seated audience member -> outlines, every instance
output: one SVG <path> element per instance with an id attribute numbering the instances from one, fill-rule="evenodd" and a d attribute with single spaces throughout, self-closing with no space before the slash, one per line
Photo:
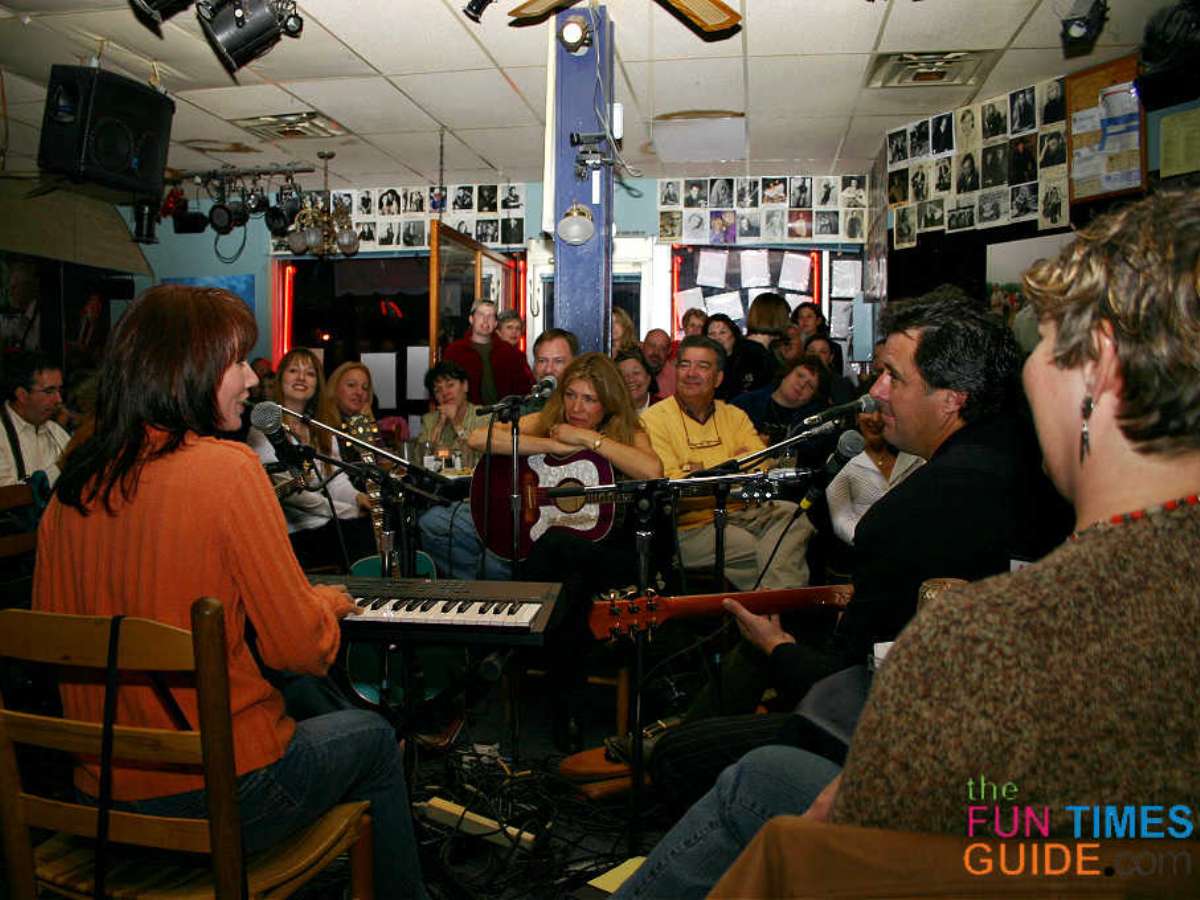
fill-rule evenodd
<path id="1" fill-rule="evenodd" d="M 771 352 L 777 372 L 781 374 L 789 368 L 785 363 L 790 323 L 789 308 L 786 300 L 778 294 L 771 292 L 765 292 L 755 297 L 748 308 L 746 322 L 746 339 L 758 342 Z"/>
<path id="2" fill-rule="evenodd" d="M 708 318 L 707 314 L 704 310 L 697 308 L 689 308 L 682 316 L 680 322 L 685 337 L 696 335 L 705 335 L 705 324 Z"/>
<path id="3" fill-rule="evenodd" d="M 270 388 L 274 380 L 275 376 L 270 360 L 264 357 L 257 357 L 252 361 L 251 366 L 258 380 L 257 384 L 251 389 L 250 400 L 256 402 L 266 399 Z"/>
<path id="4" fill-rule="evenodd" d="M 805 353 L 817 356 L 829 371 L 831 376 L 829 397 L 831 404 L 836 406 L 852 401 L 861 393 L 853 382 L 842 373 L 840 366 L 841 355 L 834 350 L 840 346 L 825 334 L 815 334 L 805 340 Z"/>
<path id="5" fill-rule="evenodd" d="M 496 333 L 499 339 L 519 350 L 521 340 L 524 335 L 525 327 L 519 312 L 513 308 L 500 313 L 497 320 Z"/>
<path id="6" fill-rule="evenodd" d="M 363 417 L 371 424 L 375 423 L 372 401 L 374 396 L 370 370 L 361 362 L 347 361 L 337 367 L 326 382 L 318 402 L 318 419 L 331 427 L 346 430 L 355 417 Z M 341 446 L 343 453 L 347 450 L 347 446 Z"/>
<path id="7" fill-rule="evenodd" d="M 238 779 L 236 786 L 245 851 L 253 855 L 308 825 L 340 801 L 368 800 L 375 829 L 374 880 L 388 894 L 424 897 L 402 763 L 393 728 L 376 713 L 351 709 L 297 721 L 288 716 L 282 696 L 262 675 L 242 631 L 253 625 L 262 662 L 273 667 L 320 676 L 332 665 L 339 648 L 339 619 L 354 611 L 350 597 L 338 587 L 309 585 L 287 542 L 283 519 L 259 460 L 246 446 L 214 437 L 237 427 L 243 403 L 257 380 L 244 358 L 257 336 L 253 315 L 239 298 L 222 290 L 177 285 L 152 287 L 134 302 L 114 328 L 102 366 L 95 432 L 70 453 L 41 526 L 34 584 L 34 609 L 81 615 L 132 614 L 190 630 L 190 605 L 200 596 L 221 600 L 228 624 L 230 702 Z M 207 816 L 202 775 L 116 760 L 111 778 L 116 809 L 181 818 Z M 122 685 L 116 716 L 119 725 L 171 729 L 173 721 L 149 686 Z M 74 683 L 66 677 L 60 689 L 68 716 L 101 722 L 103 685 Z M 79 759 L 74 784 L 84 796 L 99 796 L 99 769 L 94 759 Z M 170 690 L 190 723 L 198 721 L 196 690 L 182 685 Z"/>
<path id="8" fill-rule="evenodd" d="M 799 304 L 792 310 L 791 319 L 794 325 L 798 328 L 802 340 L 805 344 L 809 338 L 816 334 L 829 335 L 829 327 L 826 318 L 819 305 L 814 302 L 804 302 Z M 841 345 L 832 341 L 831 348 L 833 356 L 830 367 L 832 372 L 841 373 L 844 369 L 844 360 Z"/>
<path id="9" fill-rule="evenodd" d="M 554 703 L 555 743 L 563 750 L 580 750 L 580 700 L 585 691 L 586 674 L 578 660 L 594 642 L 586 624 L 593 596 L 604 589 L 637 583 L 637 559 L 632 532 L 633 518 L 626 516 L 602 539 L 595 542 L 567 528 L 552 527 L 536 540 L 529 556 L 521 565 L 521 578 L 534 581 L 562 581 L 567 612 L 558 626 L 550 653 Z M 618 480 L 661 478 L 663 468 L 632 405 L 616 365 L 604 354 L 588 353 L 574 359 L 542 411 L 521 417 L 519 452 L 523 455 L 548 453 L 566 457 L 584 448 L 610 462 Z M 487 428 L 479 428 L 470 435 L 471 448 L 481 452 L 488 441 Z M 492 453 L 511 457 L 511 444 L 493 440 Z"/>
<path id="10" fill-rule="evenodd" d="M 654 377 L 651 373 L 649 364 L 641 351 L 634 347 L 618 354 L 614 360 L 629 392 L 635 412 L 639 415 L 649 407 L 657 391 Z"/>
<path id="11" fill-rule="evenodd" d="M 752 423 L 743 411 L 714 398 L 723 378 L 725 359 L 722 346 L 706 337 L 690 336 L 683 340 L 676 360 L 677 376 L 675 395 L 651 406 L 641 418 L 667 477 L 676 478 L 765 448 Z M 808 570 L 803 549 L 813 529 L 804 515 L 793 521 L 796 505 L 785 501 L 771 501 L 752 507 L 730 502 L 725 539 L 724 575 L 741 591 L 753 588 L 778 542 L 778 549 L 762 580 L 762 588 L 793 587 L 808 584 Z M 685 569 L 711 569 L 715 560 L 715 535 L 712 500 L 685 500 L 679 505 L 679 549 Z"/>
<path id="12" fill-rule="evenodd" d="M 968 299 L 943 299 L 936 295 L 890 305 L 880 324 L 888 339 L 882 356 L 886 371 L 870 390 L 881 406 L 886 441 L 928 462 L 878 500 L 862 517 L 855 532 L 854 595 L 833 632 L 808 630 L 792 635 L 775 618 L 751 614 L 734 599 L 725 602 L 746 639 L 724 657 L 722 691 L 706 686 L 687 710 L 685 724 L 664 734 L 657 744 L 651 764 L 654 783 L 666 796 L 691 797 L 712 783 L 720 769 L 757 745 L 779 742 L 790 717 L 748 717 L 766 687 L 773 686 L 785 702 L 797 702 L 815 682 L 846 667 L 864 664 L 876 642 L 892 641 L 914 615 L 920 583 L 932 577 L 955 577 L 973 580 L 1008 571 L 1014 554 L 1029 558 L 1038 554 L 1027 546 L 1033 505 L 1029 492 L 1037 474 L 1023 437 L 1023 423 L 1013 411 L 1019 355 L 1010 331 Z M 702 721 L 720 713 L 731 718 Z"/>
<path id="13" fill-rule="evenodd" d="M 467 373 L 453 362 L 441 361 L 428 370 L 424 379 L 425 386 L 436 408 L 424 414 L 421 420 L 421 429 L 416 439 L 430 443 L 434 448 L 462 452 L 468 449 L 467 439 L 471 431 L 487 420 L 477 415 L 475 407 L 470 404 L 467 398 L 468 384 Z"/>
<path id="14" fill-rule="evenodd" d="M 674 394 L 675 374 L 673 363 L 673 345 L 670 335 L 662 329 L 651 329 L 644 338 L 641 349 L 648 363 L 650 372 L 657 386 L 652 396 L 653 402 Z"/>
<path id="15" fill-rule="evenodd" d="M 304 568 L 330 565 L 341 566 L 377 552 L 370 520 L 362 517 L 371 505 L 369 497 L 355 487 L 345 472 L 338 472 L 330 463 L 314 463 L 302 484 L 292 474 L 275 476 L 296 557 Z M 325 388 L 319 360 L 309 349 L 297 348 L 288 352 L 280 362 L 278 376 L 271 399 L 293 412 L 318 417 L 318 399 Z M 339 447 L 326 432 L 289 417 L 283 421 L 296 441 L 328 456 L 340 458 Z M 251 427 L 247 440 L 265 465 L 279 463 L 275 449 L 261 431 Z M 326 479 L 330 479 L 323 489 L 319 485 Z"/>
<path id="16" fill-rule="evenodd" d="M 434 506 L 422 513 L 418 520 L 423 548 L 431 555 L 440 572 L 452 578 L 465 579 L 482 578 L 500 580 L 511 577 L 511 564 L 484 547 L 475 527 L 468 503 L 464 501 L 444 506 Z M 561 382 L 565 370 L 578 352 L 578 339 L 569 330 L 553 328 L 543 332 L 534 342 L 534 379 L 539 380 L 552 375 Z M 497 422 L 493 427 L 493 447 L 498 442 L 511 440 L 510 426 Z M 527 414 L 540 411 L 545 406 L 546 400 L 527 401 L 523 408 Z M 476 419 L 472 429 L 488 423 L 487 417 Z"/>
<path id="17" fill-rule="evenodd" d="M 621 308 L 614 307 L 612 313 L 611 348 L 610 356 L 615 358 L 618 353 L 637 346 L 637 331 L 629 314 Z"/>
<path id="18" fill-rule="evenodd" d="M 834 534 L 848 545 L 854 545 L 854 534 L 860 519 L 887 491 L 899 484 L 925 462 L 920 457 L 894 448 L 884 439 L 884 425 L 882 413 L 877 412 L 859 412 L 856 417 L 857 428 L 864 438 L 865 446 L 863 451 L 848 461 L 827 487 L 826 493 Z"/>
<path id="19" fill-rule="evenodd" d="M 782 440 L 808 416 L 818 413 L 829 406 L 829 371 L 817 357 L 805 357 L 790 369 L 777 385 L 770 385 L 738 396 L 731 404 L 742 410 L 749 416 L 762 440 L 769 445 Z M 827 442 L 819 442 L 824 449 L 828 450 Z"/>
<path id="20" fill-rule="evenodd" d="M 468 319 L 470 330 L 468 334 L 446 346 L 441 358 L 459 364 L 469 375 L 469 398 L 473 404 L 490 404 L 505 396 L 526 393 L 533 382 L 524 354 L 495 334 L 497 320 L 495 303 L 489 300 L 477 300 L 473 305 Z"/>
<path id="21" fill-rule="evenodd" d="M 61 369 L 39 353 L 24 350 L 4 361 L 4 380 L 7 387 L 7 398 L 0 411 L 3 417 L 3 433 L 0 437 L 0 485 L 11 485 L 27 481 L 34 472 L 43 472 L 52 487 L 59 476 L 59 458 L 71 438 L 65 429 L 53 419 L 62 405 L 63 375 Z"/>
<path id="22" fill-rule="evenodd" d="M 990 783 L 1020 785 L 1021 804 L 1048 811 L 1051 836 L 1091 836 L 1093 811 L 1169 802 L 1194 810 L 1200 802 L 1193 751 L 1200 741 L 1196 718 L 1180 710 L 1180 688 L 1199 679 L 1200 561 L 1195 551 L 1200 535 L 1200 393 L 1200 347 L 1192 337 L 1200 327 L 1200 192 L 1160 193 L 1096 219 L 1053 259 L 1038 261 L 1024 275 L 1024 289 L 1038 310 L 1040 343 L 1024 365 L 1024 383 L 1050 478 L 1075 509 L 1075 532 L 1047 558 L 1016 572 L 945 592 L 922 608 L 887 656 L 857 727 L 842 774 L 829 762 L 794 749 L 772 748 L 752 754 L 722 775 L 718 787 L 690 812 L 645 879 L 621 896 L 688 895 L 713 882 L 767 818 L 812 807 L 811 816 L 841 823 L 918 832 L 963 833 L 965 786 L 984 773 Z M 705 835 L 683 849 L 678 837 Z"/>
<path id="23" fill-rule="evenodd" d="M 766 386 L 775 379 L 775 365 L 771 353 L 761 343 L 745 339 L 738 325 L 728 316 L 721 312 L 708 317 L 705 327 L 706 336 L 720 345 L 725 353 L 725 371 L 716 395 L 718 399 L 728 402 L 741 394 Z"/>

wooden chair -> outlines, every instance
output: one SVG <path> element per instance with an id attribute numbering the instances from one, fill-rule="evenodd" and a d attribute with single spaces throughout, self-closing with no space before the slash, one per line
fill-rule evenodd
<path id="1" fill-rule="evenodd" d="M 191 606 L 192 632 L 145 619 L 129 618 L 122 621 L 118 665 L 121 672 L 193 673 L 198 693 L 199 732 L 115 726 L 112 757 L 122 760 L 203 770 L 208 796 L 209 819 L 178 819 L 112 811 L 106 889 L 114 897 L 198 897 L 287 897 L 346 850 L 350 850 L 354 897 L 373 897 L 369 803 L 342 803 L 298 833 L 263 852 L 244 858 L 237 801 L 223 608 L 218 601 L 204 597 Z M 93 806 L 32 794 L 22 785 L 14 745 L 21 744 L 98 758 L 103 732 L 101 724 L 14 711 L 0 700 L 0 807 L 7 878 L 12 897 L 31 900 L 42 890 L 69 897 L 90 898 L 94 892 L 93 844 L 100 816 Z M 105 671 L 110 618 L 9 610 L 0 612 L 0 656 L 81 670 Z M 49 829 L 56 834 L 35 847 L 32 829 Z"/>

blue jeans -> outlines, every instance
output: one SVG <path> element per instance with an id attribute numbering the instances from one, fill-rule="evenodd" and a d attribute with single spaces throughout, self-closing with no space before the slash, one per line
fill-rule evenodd
<path id="1" fill-rule="evenodd" d="M 774 745 L 753 750 L 721 773 L 714 787 L 691 808 L 662 839 L 636 873 L 620 888 L 613 898 L 704 898 L 766 821 L 775 815 L 797 815 L 803 813 L 840 770 L 830 761 L 797 748 Z"/>
<path id="2" fill-rule="evenodd" d="M 480 557 L 484 554 L 483 544 L 475 528 L 467 501 L 460 501 L 447 506 L 433 506 L 421 515 L 418 520 L 422 547 L 433 559 L 439 571 L 445 577 L 468 580 L 482 578 L 488 580 L 507 580 L 511 578 L 511 564 L 489 551 L 485 554 L 483 573 L 479 574 Z"/>
<path id="3" fill-rule="evenodd" d="M 425 898 L 401 758 L 393 728 L 379 715 L 365 710 L 345 710 L 300 721 L 282 759 L 238 778 L 238 797 L 245 853 L 252 853 L 269 847 L 306 826 L 339 802 L 370 800 L 373 823 L 375 894 L 381 897 Z M 207 816 L 203 790 L 170 796 L 113 804 L 117 808 L 153 815 L 200 819 Z"/>

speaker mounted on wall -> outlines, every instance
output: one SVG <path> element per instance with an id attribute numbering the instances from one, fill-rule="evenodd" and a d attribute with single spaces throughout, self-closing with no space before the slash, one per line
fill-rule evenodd
<path id="1" fill-rule="evenodd" d="M 73 182 L 106 189 L 99 194 L 116 203 L 136 198 L 157 198 L 161 195 L 175 104 L 170 98 L 150 86 L 95 67 L 54 65 L 51 70 L 39 146 L 38 165 L 45 172 L 65 176 Z"/>

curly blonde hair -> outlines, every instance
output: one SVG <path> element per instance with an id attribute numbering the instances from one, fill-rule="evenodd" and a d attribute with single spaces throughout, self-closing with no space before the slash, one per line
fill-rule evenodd
<path id="1" fill-rule="evenodd" d="M 318 406 L 318 420 L 335 428 L 341 428 L 345 418 L 342 414 L 337 402 L 337 394 L 341 380 L 354 371 L 360 371 L 366 376 L 368 396 L 373 393 L 373 385 L 370 370 L 360 361 L 347 361 L 338 366 L 328 378 L 320 395 Z M 369 402 L 360 414 L 374 422 L 374 415 Z"/>
<path id="2" fill-rule="evenodd" d="M 632 347 L 638 346 L 637 332 L 632 319 L 626 311 L 615 306 L 612 311 L 612 317 L 615 323 L 621 325 L 623 333 L 619 343 L 614 343 L 612 349 L 613 356 Z"/>
<path id="3" fill-rule="evenodd" d="M 1053 358 L 1060 368 L 1076 367 L 1098 356 L 1093 332 L 1107 323 L 1111 326 L 1123 381 L 1119 423 L 1123 433 L 1142 453 L 1171 453 L 1200 449 L 1200 191 L 1158 193 L 1100 217 L 1085 228 L 1054 259 L 1037 261 L 1023 276 L 1025 295 L 1031 300 L 1040 320 L 1053 322 L 1057 329 Z"/>

